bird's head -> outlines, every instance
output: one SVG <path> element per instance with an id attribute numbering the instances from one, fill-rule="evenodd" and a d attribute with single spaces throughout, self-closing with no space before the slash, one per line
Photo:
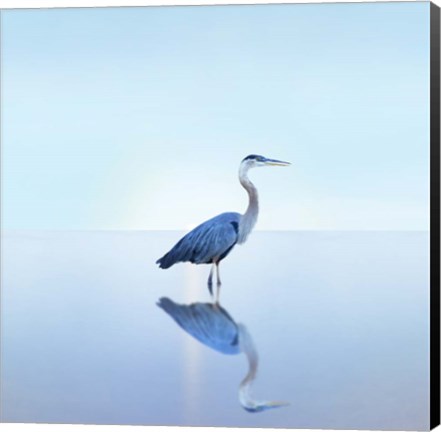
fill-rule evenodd
<path id="1" fill-rule="evenodd" d="M 292 165 L 288 162 L 280 161 L 281 160 L 270 159 L 260 155 L 253 155 L 248 156 L 243 159 L 241 163 L 241 167 L 248 169 L 250 168 L 266 166 L 287 166 Z"/>

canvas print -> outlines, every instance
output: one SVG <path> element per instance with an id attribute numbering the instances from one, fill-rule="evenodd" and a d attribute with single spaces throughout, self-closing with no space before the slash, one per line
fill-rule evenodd
<path id="1" fill-rule="evenodd" d="M 1 134 L 2 208 L 1 231 L 1 422 L 393 430 L 426 430 L 433 426 L 437 408 L 430 402 L 440 388 L 431 383 L 438 346 L 428 330 L 439 312 L 433 288 L 438 277 L 430 265 L 440 248 L 430 235 L 440 226 L 433 198 L 434 176 L 440 165 L 430 155 L 439 154 L 433 93 L 439 56 L 434 55 L 433 36 L 438 30 L 438 8 L 427 2 L 91 8 L 15 9 L 1 11 Z"/>

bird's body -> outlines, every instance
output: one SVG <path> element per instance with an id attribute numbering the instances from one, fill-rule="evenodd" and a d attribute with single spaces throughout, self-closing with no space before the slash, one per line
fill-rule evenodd
<path id="1" fill-rule="evenodd" d="M 190 262 L 196 264 L 211 264 L 220 261 L 225 258 L 237 242 L 241 215 L 239 213 L 227 212 L 214 217 L 199 225 L 187 234 L 165 255 L 157 261 L 160 268 L 166 269 L 179 262 Z"/>
<path id="2" fill-rule="evenodd" d="M 272 165 L 286 166 L 290 163 L 266 158 L 258 155 L 249 155 L 241 162 L 239 170 L 239 181 L 248 193 L 249 203 L 246 212 L 242 215 L 235 212 L 223 213 L 208 220 L 196 227 L 182 238 L 172 249 L 156 262 L 160 268 L 166 269 L 179 262 L 190 262 L 196 264 L 213 264 L 208 281 L 208 288 L 212 295 L 212 280 L 214 265 L 217 270 L 217 290 L 216 303 L 218 302 L 221 282 L 219 276 L 219 262 L 227 256 L 235 245 L 244 243 L 247 239 L 257 221 L 259 207 L 257 190 L 254 185 L 249 179 L 247 174 L 249 169 L 257 166 Z"/>

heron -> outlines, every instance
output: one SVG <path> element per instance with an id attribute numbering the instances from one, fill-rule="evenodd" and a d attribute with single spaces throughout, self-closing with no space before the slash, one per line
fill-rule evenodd
<path id="1" fill-rule="evenodd" d="M 290 163 L 253 154 L 242 159 L 239 168 L 239 181 L 248 194 L 249 200 L 248 206 L 244 214 L 233 212 L 226 212 L 218 215 L 200 224 L 178 241 L 174 247 L 161 258 L 156 261 L 160 268 L 166 269 L 180 262 L 190 262 L 194 264 L 212 264 L 207 283 L 210 294 L 213 298 L 213 274 L 216 269 L 216 291 L 215 304 L 219 304 L 219 299 L 221 284 L 219 269 L 219 264 L 231 251 L 235 245 L 245 243 L 257 221 L 259 210 L 258 191 L 248 177 L 248 172 L 251 168 L 269 166 L 289 166 Z"/>

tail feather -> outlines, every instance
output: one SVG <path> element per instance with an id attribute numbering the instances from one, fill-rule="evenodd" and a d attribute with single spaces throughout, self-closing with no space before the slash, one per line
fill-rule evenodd
<path id="1" fill-rule="evenodd" d="M 167 253 L 161 258 L 156 261 L 156 264 L 159 264 L 159 267 L 163 269 L 166 269 L 170 267 L 174 264 L 176 263 L 176 261 L 170 258 L 170 253 Z"/>
<path id="2" fill-rule="evenodd" d="M 179 262 L 192 261 L 192 256 L 193 252 L 192 245 L 191 236 L 191 232 L 185 236 L 167 253 L 161 258 L 156 261 L 160 268 L 166 269 Z"/>

